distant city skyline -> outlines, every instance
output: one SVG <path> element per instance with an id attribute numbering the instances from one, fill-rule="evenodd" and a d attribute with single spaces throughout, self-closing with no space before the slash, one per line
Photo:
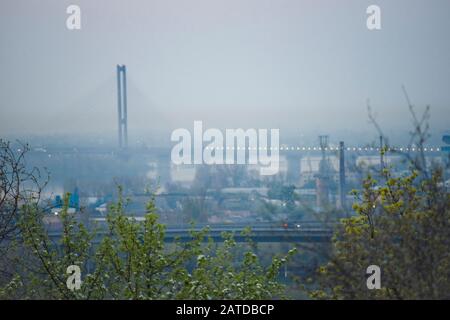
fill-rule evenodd
<path id="1" fill-rule="evenodd" d="M 280 140 L 304 135 L 309 139 L 320 132 L 358 139 L 372 136 L 375 131 L 368 123 L 366 104 L 368 98 L 378 120 L 388 135 L 407 133 L 412 124 L 401 86 L 405 85 L 418 112 L 431 105 L 431 130 L 436 141 L 442 132 L 450 129 L 450 61 L 449 57 L 450 2 L 445 0 L 356 1 L 292 0 L 273 1 L 251 0 L 134 1 L 128 2 L 115 0 L 43 1 L 6 0 L 0 3 L 1 81 L 0 136 L 22 135 L 73 135 L 117 138 L 117 119 L 116 64 L 127 65 L 129 128 L 130 140 L 145 139 L 148 132 L 160 132 L 163 136 L 180 127 L 190 127 L 195 120 L 203 121 L 207 127 L 228 128 L 280 128 Z M 369 31 L 366 26 L 366 7 L 375 3 L 381 8 L 382 30 Z M 76 3 L 81 9 L 82 29 L 70 31 L 66 27 L 66 7 Z"/>

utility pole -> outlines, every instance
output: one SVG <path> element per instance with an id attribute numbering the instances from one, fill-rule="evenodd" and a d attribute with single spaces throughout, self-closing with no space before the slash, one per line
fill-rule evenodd
<path id="1" fill-rule="evenodd" d="M 384 151 L 385 153 L 384 146 L 383 137 L 381 134 L 379 138 L 380 142 L 380 167 L 381 171 L 384 170 L 385 167 L 384 162 Z"/>

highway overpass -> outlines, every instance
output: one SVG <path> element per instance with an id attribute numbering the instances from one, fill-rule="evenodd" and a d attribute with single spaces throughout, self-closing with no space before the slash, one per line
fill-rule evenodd
<path id="1" fill-rule="evenodd" d="M 221 242 L 224 240 L 222 235 L 224 231 L 233 233 L 235 242 L 246 242 L 249 240 L 259 243 L 283 242 L 292 243 L 306 243 L 329 242 L 333 234 L 333 227 L 329 224 L 325 225 L 317 222 L 300 222 L 298 223 L 292 223 L 288 225 L 281 225 L 278 223 L 258 223 L 253 225 L 233 224 L 221 224 L 199 225 L 193 227 L 188 225 L 171 226 L 167 226 L 164 240 L 169 243 L 174 241 L 185 242 L 192 240 L 191 231 L 200 231 L 207 227 L 209 231 L 203 241 L 207 242 L 210 237 L 215 242 Z M 99 242 L 103 237 L 108 235 L 107 230 L 99 230 L 93 242 Z M 51 240 L 57 241 L 61 236 L 61 231 L 53 231 L 49 233 Z M 250 235 L 244 235 L 243 233 L 249 227 L 252 229 Z"/>

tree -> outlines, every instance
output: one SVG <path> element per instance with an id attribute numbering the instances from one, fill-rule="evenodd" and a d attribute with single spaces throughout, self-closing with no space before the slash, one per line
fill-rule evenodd
<path id="1" fill-rule="evenodd" d="M 30 201 L 37 202 L 40 200 L 40 195 L 48 180 L 41 181 L 41 172 L 36 168 L 30 169 L 26 167 L 24 160 L 26 154 L 29 150 L 29 146 L 18 142 L 16 146 L 12 146 L 10 142 L 4 141 L 0 139 L 0 245 L 3 241 L 13 239 L 16 237 L 18 229 L 17 224 L 17 217 L 20 206 Z"/>
<path id="2" fill-rule="evenodd" d="M 38 168 L 30 168 L 26 166 L 25 157 L 29 150 L 29 145 L 18 142 L 14 144 L 0 139 L 0 286 L 11 277 L 15 270 L 15 266 L 10 257 L 15 256 L 14 241 L 18 236 L 20 232 L 18 224 L 20 207 L 28 203 L 40 203 L 41 192 L 47 183 L 48 179 L 48 173 L 45 177 Z"/>
<path id="3" fill-rule="evenodd" d="M 354 190 L 355 202 L 353 206 L 355 213 L 352 217 L 341 220 L 337 227 L 327 258 L 328 262 L 319 268 L 316 287 L 309 291 L 313 298 L 356 299 L 450 299 L 450 195 L 445 187 L 444 170 L 442 166 L 428 167 L 424 153 L 424 143 L 429 135 L 427 121 L 429 117 L 429 106 L 421 118 L 417 117 L 405 91 L 410 111 L 413 117 L 414 130 L 411 135 L 410 151 L 414 147 L 418 152 L 414 154 L 400 152 L 410 164 L 409 174 L 400 176 L 389 167 L 381 163 L 381 169 L 376 175 L 369 173 L 363 183 L 362 190 Z M 381 272 L 381 289 L 368 290 L 366 270 L 371 265 L 379 265 Z M 386 145 L 381 151 L 382 156 L 389 150 L 399 153 Z M 369 116 L 382 137 L 382 131 L 372 116 Z"/>
<path id="4" fill-rule="evenodd" d="M 20 226 L 23 243 L 29 256 L 28 262 L 18 258 L 18 272 L 0 292 L 3 298 L 14 297 L 37 299 L 43 298 L 50 299 L 263 299 L 279 297 L 283 294 L 283 286 L 277 282 L 280 267 L 293 254 L 293 250 L 283 257 L 275 257 L 269 267 L 263 267 L 251 249 L 240 253 L 231 234 L 224 234 L 224 244 L 218 247 L 211 240 L 206 244 L 201 243 L 209 231 L 192 232 L 192 241 L 182 243 L 178 241 L 167 245 L 164 241 L 165 226 L 158 223 L 154 198 L 149 200 L 144 222 L 139 222 L 126 215 L 125 210 L 126 204 L 119 189 L 119 201 L 111 206 L 107 219 L 106 229 L 91 232 L 68 211 L 69 194 L 65 198 L 65 205 L 60 215 L 63 227 L 61 239 L 54 243 L 42 222 L 43 213 L 36 204 L 29 204 L 21 208 Z M 71 265 L 77 265 L 81 270 L 83 275 L 81 289 L 72 291 L 67 288 L 67 267 Z"/>
<path id="5" fill-rule="evenodd" d="M 333 239 L 331 255 L 327 264 L 319 268 L 319 278 L 320 289 L 312 292 L 312 297 L 355 299 L 382 298 L 387 299 L 450 299 L 450 257 L 448 249 L 450 245 L 450 197 L 442 183 L 442 172 L 438 170 L 434 172 L 431 179 L 416 183 L 417 172 L 413 171 L 408 177 L 393 177 L 388 169 L 384 169 L 386 182 L 380 186 L 370 175 L 365 181 L 362 191 L 353 192 L 359 201 L 355 202 L 353 207 L 357 215 L 341 221 Z M 372 264 L 381 267 L 381 280 L 382 288 L 378 290 L 368 290 L 366 283 L 366 268 Z"/>

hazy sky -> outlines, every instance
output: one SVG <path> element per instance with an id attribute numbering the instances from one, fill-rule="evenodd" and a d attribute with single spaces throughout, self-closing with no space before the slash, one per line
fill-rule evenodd
<path id="1" fill-rule="evenodd" d="M 400 85 L 405 84 L 414 104 L 419 108 L 429 103 L 432 107 L 431 127 L 437 132 L 450 129 L 450 0 L 343 1 L 319 0 L 121 0 L 24 1 L 20 0 L 0 0 L 0 66 L 2 70 L 0 84 L 0 134 L 113 133 L 116 129 L 116 97 L 115 64 L 127 64 L 129 80 L 129 130 L 131 136 L 156 128 L 172 130 L 178 127 L 191 128 L 194 120 L 203 120 L 207 127 L 232 128 L 279 128 L 303 133 L 344 131 L 359 132 L 368 129 L 366 101 L 369 97 L 379 120 L 388 130 L 409 128 L 409 116 Z M 369 31 L 366 27 L 366 9 L 371 3 L 381 6 L 382 31 Z M 81 7 L 81 31 L 71 31 L 66 28 L 66 7 L 74 3 Z"/>

